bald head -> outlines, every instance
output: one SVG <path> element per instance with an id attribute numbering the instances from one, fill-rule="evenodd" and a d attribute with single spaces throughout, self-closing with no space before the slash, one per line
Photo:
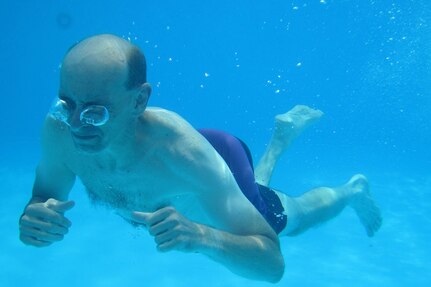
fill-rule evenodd
<path id="1" fill-rule="evenodd" d="M 70 75 L 70 73 L 78 73 L 84 75 L 85 79 L 89 80 L 97 78 L 106 81 L 122 79 L 126 88 L 131 89 L 138 87 L 146 82 L 146 68 L 145 57 L 138 47 L 123 39 L 114 35 L 107 34 L 103 34 L 90 37 L 85 39 L 70 48 L 64 59 L 61 71 L 62 79 L 65 74 Z"/>

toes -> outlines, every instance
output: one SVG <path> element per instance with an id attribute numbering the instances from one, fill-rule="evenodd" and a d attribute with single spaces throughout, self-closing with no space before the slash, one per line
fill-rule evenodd
<path id="1" fill-rule="evenodd" d="M 382 224 L 382 218 L 380 217 L 378 217 L 375 221 L 373 225 L 373 229 L 374 231 L 378 231 L 380 228 Z"/>
<path id="2" fill-rule="evenodd" d="M 364 227 L 367 234 L 370 237 L 374 236 L 375 234 L 380 228 L 382 224 L 382 218 L 381 213 L 377 206 L 373 206 L 375 202 L 369 202 L 365 205 L 363 205 L 363 209 L 357 210 L 357 214 L 359 218 L 361 223 Z M 365 206 L 369 208 L 364 208 Z"/>
<path id="3" fill-rule="evenodd" d="M 372 214 L 369 215 L 368 221 L 367 223 L 366 218 L 361 218 L 361 221 L 364 225 L 366 229 L 367 235 L 370 237 L 374 236 L 374 235 L 380 228 L 382 224 L 382 218 L 378 209 L 374 210 L 373 210 Z"/>

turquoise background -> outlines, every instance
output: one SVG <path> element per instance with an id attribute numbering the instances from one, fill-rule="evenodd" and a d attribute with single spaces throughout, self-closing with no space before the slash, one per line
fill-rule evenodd
<path id="1" fill-rule="evenodd" d="M 347 209 L 336 219 L 299 237 L 280 239 L 286 262 L 286 272 L 279 286 L 428 286 L 430 282 L 431 198 L 431 119 L 429 112 L 431 105 L 431 2 L 424 0 L 372 1 L 368 0 L 240 1 L 140 1 L 136 0 L 82 1 L 17 1 L 5 0 L 0 3 L 0 82 L 0 195 L 0 286 L 161 286 L 267 286 L 271 285 L 240 278 L 201 255 L 174 252 L 166 254 L 157 253 L 154 243 L 144 230 L 135 230 L 107 209 L 91 207 L 80 182 L 73 189 L 70 197 L 78 203 L 68 214 L 74 225 L 64 241 L 43 249 L 24 246 L 18 239 L 18 218 L 30 196 L 34 173 L 39 157 L 39 133 L 43 119 L 58 89 L 59 66 L 67 49 L 82 38 L 99 33 L 112 33 L 129 39 L 144 50 L 148 63 L 148 80 L 154 86 L 150 105 L 163 107 L 179 113 L 195 126 L 223 129 L 240 137 L 248 144 L 256 162 L 262 154 L 272 132 L 274 115 L 285 112 L 298 103 L 323 110 L 325 116 L 298 139 L 278 164 L 272 183 L 274 187 L 295 195 L 321 185 L 334 186 L 344 183 L 353 173 L 362 172 L 369 178 L 372 190 L 384 216 L 383 229 L 373 238 L 367 238 L 353 211 Z"/>

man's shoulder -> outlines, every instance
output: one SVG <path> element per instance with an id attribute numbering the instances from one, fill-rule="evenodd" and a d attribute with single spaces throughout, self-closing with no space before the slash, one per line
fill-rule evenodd
<path id="1" fill-rule="evenodd" d="M 65 124 L 49 115 L 47 115 L 44 122 L 41 134 L 41 143 L 44 154 L 57 154 L 62 151 L 65 151 L 70 144 L 67 143 L 67 128 Z"/>
<path id="2" fill-rule="evenodd" d="M 197 130 L 181 116 L 174 112 L 165 109 L 152 107 L 145 112 L 149 113 L 145 117 L 148 125 L 150 125 L 152 130 L 152 134 L 158 134 L 157 139 L 166 144 L 159 147 L 167 147 L 172 152 L 170 154 L 180 158 L 183 160 L 188 160 L 192 163 L 197 161 L 201 161 L 208 157 L 213 156 L 213 148 Z"/>
<path id="3" fill-rule="evenodd" d="M 163 127 L 170 131 L 165 133 L 167 146 L 169 146 L 170 153 L 177 162 L 182 165 L 179 171 L 191 175 L 195 181 L 197 177 L 203 179 L 209 174 L 212 174 L 214 178 L 219 178 L 226 169 L 224 165 L 225 163 L 205 137 L 183 118 L 176 113 L 168 110 L 157 108 L 152 108 L 147 111 L 154 114 L 154 115 L 157 120 L 163 122 Z M 195 176 L 198 174 L 202 174 L 202 176 Z"/>
<path id="4" fill-rule="evenodd" d="M 42 139 L 47 139 L 55 141 L 61 141 L 63 137 L 61 136 L 65 133 L 66 129 L 65 124 L 62 122 L 49 115 L 47 115 L 44 122 L 42 130 Z"/>
<path id="5" fill-rule="evenodd" d="M 150 129 L 152 135 L 160 135 L 171 140 L 186 140 L 190 137 L 194 137 L 198 133 L 188 121 L 178 114 L 172 111 L 161 108 L 155 107 L 150 107 L 146 109 L 142 118 L 143 119 L 142 123 L 146 130 Z"/>
<path id="6" fill-rule="evenodd" d="M 176 113 L 172 111 L 165 109 L 157 107 L 148 107 L 144 113 L 144 117 L 146 120 L 151 122 L 155 124 L 161 125 L 167 128 L 169 128 L 176 129 L 176 128 L 184 126 L 191 127 L 191 126 L 183 117 Z"/>

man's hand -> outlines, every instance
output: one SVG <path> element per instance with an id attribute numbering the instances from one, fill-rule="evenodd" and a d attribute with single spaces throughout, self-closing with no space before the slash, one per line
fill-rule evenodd
<path id="1" fill-rule="evenodd" d="M 164 252 L 172 250 L 177 250 L 187 252 L 196 252 L 204 238 L 204 230 L 203 226 L 189 220 L 183 216 L 172 207 L 165 207 L 158 210 L 153 213 L 137 212 L 132 212 L 132 220 L 136 222 L 147 226 L 157 245 L 158 250 Z"/>
<path id="2" fill-rule="evenodd" d="M 52 198 L 50 198 L 45 202 L 31 203 L 25 208 L 24 213 L 21 217 L 19 222 L 20 234 L 20 240 L 27 245 L 32 245 L 38 247 L 42 247 L 50 245 L 54 242 L 62 240 L 64 235 L 68 233 L 68 229 L 71 227 L 71 223 L 68 219 L 64 217 L 64 213 L 73 207 L 75 203 L 71 201 L 62 202 Z"/>

